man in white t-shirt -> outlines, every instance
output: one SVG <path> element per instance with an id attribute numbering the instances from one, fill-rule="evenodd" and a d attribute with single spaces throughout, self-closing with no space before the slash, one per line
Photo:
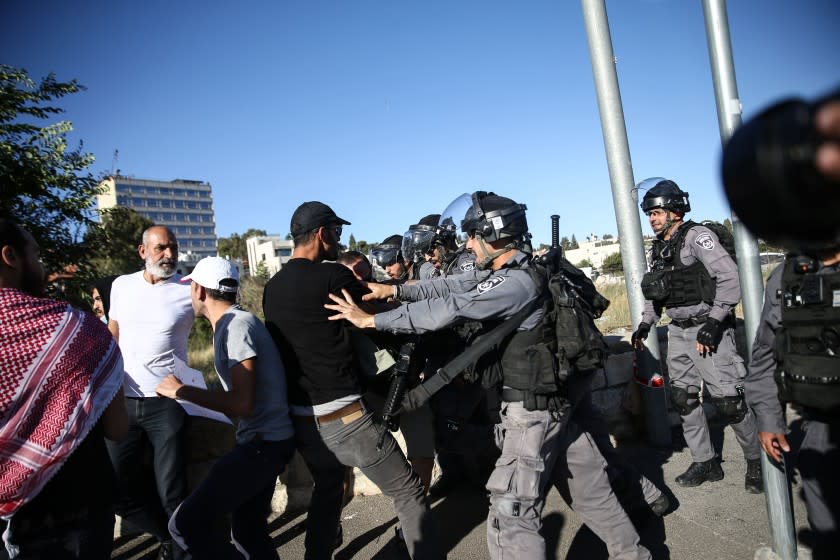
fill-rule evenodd
<path id="1" fill-rule="evenodd" d="M 157 396 L 155 389 L 161 380 L 174 371 L 175 359 L 187 361 L 187 340 L 194 319 L 189 286 L 179 282 L 181 276 L 176 273 L 178 247 L 175 235 L 165 226 L 152 226 L 145 231 L 138 251 L 145 264 L 144 270 L 118 277 L 112 285 L 109 329 L 118 342 L 124 358 L 126 402 L 129 416 L 129 432 L 127 438 L 118 444 L 109 444 L 109 452 L 119 481 L 120 497 L 115 509 L 120 516 L 138 528 L 155 536 L 162 543 L 161 557 L 183 557 L 184 553 L 172 540 L 167 528 L 168 520 L 178 505 L 187 495 L 182 443 L 186 414 L 177 401 Z M 147 474 L 142 470 L 147 443 L 151 444 L 156 492 L 149 487 Z"/>

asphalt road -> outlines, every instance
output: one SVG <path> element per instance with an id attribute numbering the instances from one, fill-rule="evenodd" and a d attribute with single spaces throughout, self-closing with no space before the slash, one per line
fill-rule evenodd
<path id="1" fill-rule="evenodd" d="M 660 519 L 642 507 L 630 515 L 639 530 L 643 542 L 657 559 L 749 560 L 760 557 L 756 552 L 771 545 L 764 495 L 747 494 L 743 487 L 746 465 L 731 428 L 715 430 L 717 446 L 723 457 L 724 480 L 691 488 L 679 488 L 672 480 L 691 463 L 689 452 L 681 443 L 679 428 L 674 429 L 675 445 L 670 449 L 656 449 L 639 444 L 618 447 L 623 456 L 668 494 L 672 503 L 671 511 Z M 336 560 L 362 559 L 405 560 L 408 556 L 394 538 L 396 521 L 390 500 L 382 496 L 356 497 L 347 505 L 342 516 L 344 542 L 334 555 Z M 489 558 L 485 541 L 486 495 L 480 489 L 460 488 L 448 496 L 431 503 L 450 560 L 483 560 Z M 556 491 L 552 490 L 548 497 L 543 516 L 549 559 L 607 559 L 606 548 L 567 506 Z M 281 559 L 302 559 L 306 511 L 285 512 L 271 520 L 270 528 Z M 125 560 L 155 558 L 156 546 L 147 536 L 120 539 L 115 544 L 114 558 Z M 807 542 L 807 520 L 798 485 L 794 485 L 794 511 L 800 542 Z M 799 558 L 808 558 L 806 546 Z"/>

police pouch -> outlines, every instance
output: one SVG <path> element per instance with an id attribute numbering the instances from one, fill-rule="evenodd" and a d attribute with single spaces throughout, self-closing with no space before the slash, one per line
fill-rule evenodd
<path id="1" fill-rule="evenodd" d="M 670 293 L 670 284 L 668 271 L 662 270 L 647 272 L 643 277 L 641 283 L 641 288 L 644 296 L 647 300 L 656 301 L 662 301 L 667 300 Z"/>
<path id="2" fill-rule="evenodd" d="M 779 390 L 779 395 L 782 400 L 796 402 L 806 407 L 829 413 L 837 414 L 840 410 L 840 374 L 837 370 L 838 359 L 827 356 L 807 356 L 796 354 L 789 354 L 784 361 L 784 366 L 777 369 L 774 376 Z"/>

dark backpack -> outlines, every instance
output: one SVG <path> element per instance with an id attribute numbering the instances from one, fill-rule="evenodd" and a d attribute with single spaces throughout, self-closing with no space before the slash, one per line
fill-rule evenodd
<path id="1" fill-rule="evenodd" d="M 603 336 L 594 321 L 609 307 L 610 302 L 597 291 L 594 284 L 582 271 L 561 256 L 554 260 L 554 273 L 536 263 L 529 268 L 538 285 L 546 285 L 551 296 L 546 312 L 555 325 L 555 334 L 557 342 L 557 355 L 560 371 L 567 368 L 579 372 L 588 372 L 603 367 L 608 352 L 608 348 Z"/>

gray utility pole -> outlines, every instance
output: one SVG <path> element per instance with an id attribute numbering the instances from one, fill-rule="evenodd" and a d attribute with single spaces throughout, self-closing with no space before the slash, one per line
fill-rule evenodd
<path id="1" fill-rule="evenodd" d="M 644 302 L 640 284 L 647 267 L 645 259 L 639 212 L 633 192 L 634 180 L 607 15 L 604 0 L 581 0 L 590 53 L 613 198 L 631 318 L 635 327 L 641 320 Z M 645 343 L 649 353 L 643 353 L 644 359 L 639 365 L 639 376 L 648 383 L 641 385 L 648 439 L 653 445 L 668 446 L 671 442 L 666 392 L 662 384 L 658 338 L 655 327 Z"/>
<path id="2" fill-rule="evenodd" d="M 708 46 L 713 78 L 721 140 L 724 145 L 741 122 L 741 106 L 737 90 L 725 0 L 703 0 L 703 5 Z M 775 552 L 784 560 L 797 559 L 796 541 L 793 520 L 790 489 L 784 463 L 777 464 L 762 452 L 762 469 L 766 495 L 768 516 Z M 734 214 L 733 221 L 746 331 L 747 349 L 750 356 L 760 319 L 764 289 L 756 240 Z"/>

